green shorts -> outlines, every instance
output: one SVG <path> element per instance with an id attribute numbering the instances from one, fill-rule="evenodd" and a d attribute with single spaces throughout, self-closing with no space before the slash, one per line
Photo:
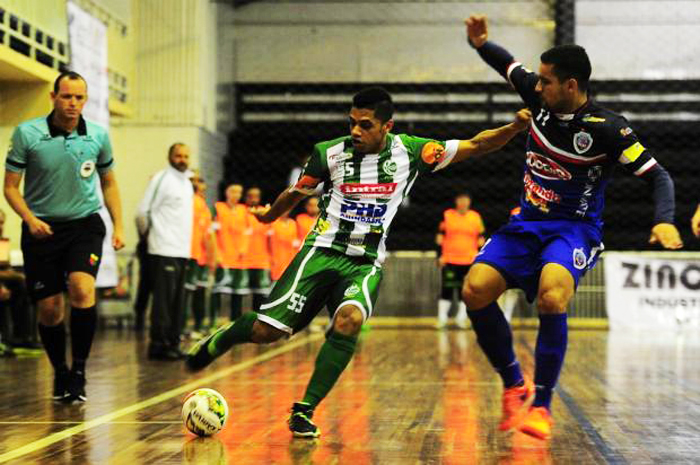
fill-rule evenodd
<path id="1" fill-rule="evenodd" d="M 330 249 L 304 245 L 276 283 L 259 312 L 258 319 L 290 334 L 296 333 L 307 326 L 325 305 L 334 319 L 338 309 L 349 304 L 357 306 L 363 313 L 364 321 L 370 317 L 377 298 L 382 275 L 381 268 L 361 258 L 348 256 Z"/>
<path id="2" fill-rule="evenodd" d="M 214 293 L 234 294 L 245 295 L 250 293 L 248 277 L 248 270 L 240 269 L 217 268 L 215 278 L 215 282 L 212 291 Z"/>
<path id="3" fill-rule="evenodd" d="M 199 265 L 196 260 L 190 259 L 187 265 L 186 279 L 185 284 L 185 289 L 189 290 L 193 290 L 199 287 L 207 287 L 209 283 L 209 273 L 207 265 Z"/>
<path id="4" fill-rule="evenodd" d="M 248 288 L 250 292 L 257 294 L 263 294 L 267 295 L 270 291 L 271 281 L 270 270 L 264 269 L 247 269 L 248 283 Z"/>

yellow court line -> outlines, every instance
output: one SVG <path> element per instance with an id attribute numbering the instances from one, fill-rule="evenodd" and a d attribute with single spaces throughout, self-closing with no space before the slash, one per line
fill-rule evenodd
<path id="1" fill-rule="evenodd" d="M 256 357 L 225 369 L 220 370 L 206 377 L 191 382 L 132 405 L 79 424 L 12 450 L 0 455 L 0 463 L 4 463 L 34 452 L 98 426 L 111 422 L 116 419 L 162 402 L 186 393 L 236 372 L 244 370 L 252 366 L 270 359 L 322 338 L 323 334 L 317 333 L 268 351 Z"/>

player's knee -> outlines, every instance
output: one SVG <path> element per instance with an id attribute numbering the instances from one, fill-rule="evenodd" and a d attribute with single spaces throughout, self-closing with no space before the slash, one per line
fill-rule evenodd
<path id="1" fill-rule="evenodd" d="M 467 278 L 463 286 L 461 296 L 466 305 L 469 310 L 475 310 L 480 309 L 489 304 L 492 299 L 490 295 L 491 293 L 489 287 L 485 282 L 474 279 Z"/>
<path id="2" fill-rule="evenodd" d="M 274 342 L 282 338 L 287 335 L 287 333 L 261 321 L 258 320 L 253 324 L 251 336 L 251 341 L 258 344 L 266 344 Z"/>
<path id="3" fill-rule="evenodd" d="M 72 307 L 85 308 L 93 306 L 95 303 L 95 291 L 94 286 L 84 283 L 78 283 L 69 285 L 69 298 Z"/>
<path id="4" fill-rule="evenodd" d="M 333 330 L 338 333 L 343 335 L 350 336 L 358 334 L 361 330 L 364 319 L 362 311 L 357 307 L 353 305 L 347 305 L 338 310 L 333 326 Z"/>
<path id="5" fill-rule="evenodd" d="M 539 313 L 546 314 L 558 314 L 565 313 L 568 302 L 568 298 L 562 289 L 553 288 L 551 289 L 541 290 L 538 295 L 537 306 Z"/>
<path id="6" fill-rule="evenodd" d="M 37 309 L 39 323 L 44 326 L 54 326 L 62 322 L 64 315 L 62 298 L 55 296 L 38 301 L 36 305 Z"/>

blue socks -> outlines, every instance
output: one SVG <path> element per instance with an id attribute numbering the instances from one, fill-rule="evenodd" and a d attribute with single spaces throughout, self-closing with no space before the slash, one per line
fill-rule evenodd
<path id="1" fill-rule="evenodd" d="M 477 337 L 477 341 L 492 365 L 502 378 L 505 389 L 523 384 L 523 377 L 513 349 L 511 329 L 503 313 L 497 303 L 493 302 L 482 309 L 467 312 Z"/>
<path id="2" fill-rule="evenodd" d="M 533 406 L 550 408 L 552 393 L 562 367 L 567 345 L 568 334 L 567 323 L 567 314 L 539 314 L 540 324 L 535 353 L 535 376 L 536 394 Z"/>

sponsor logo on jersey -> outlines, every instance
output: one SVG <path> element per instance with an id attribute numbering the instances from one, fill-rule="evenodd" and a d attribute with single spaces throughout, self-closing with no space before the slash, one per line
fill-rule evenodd
<path id="1" fill-rule="evenodd" d="M 388 208 L 387 204 L 378 205 L 370 203 L 355 202 L 345 200 L 341 206 L 340 214 L 341 218 L 349 221 L 367 223 L 372 225 L 381 224 L 384 216 Z"/>
<path id="2" fill-rule="evenodd" d="M 89 260 L 89 262 L 91 266 L 95 266 L 98 262 L 100 257 L 95 254 L 91 254 Z"/>
<path id="3" fill-rule="evenodd" d="M 394 161 L 390 159 L 388 160 L 387 160 L 383 163 L 382 168 L 385 174 L 392 176 L 396 174 L 398 167 L 395 161 Z"/>
<path id="4" fill-rule="evenodd" d="M 328 158 L 329 161 L 332 161 L 338 163 L 343 162 L 347 160 L 352 159 L 353 155 L 354 154 L 350 153 L 341 152 L 341 153 L 330 155 Z"/>
<path id="5" fill-rule="evenodd" d="M 582 118 L 583 123 L 584 122 L 595 123 L 602 123 L 606 121 L 606 119 L 604 118 L 597 117 L 595 116 L 587 115 Z"/>
<path id="6" fill-rule="evenodd" d="M 620 134 L 624 137 L 626 137 L 632 134 L 633 132 L 633 130 L 629 127 L 624 128 L 620 129 Z"/>
<path id="7" fill-rule="evenodd" d="M 537 183 L 530 175 L 529 173 L 525 173 L 524 180 L 525 197 L 528 202 L 540 210 L 545 213 L 549 213 L 549 203 L 561 203 L 561 196 L 554 191 L 546 188 Z"/>
<path id="8" fill-rule="evenodd" d="M 345 195 L 357 198 L 390 198 L 392 194 L 396 191 L 397 183 L 384 183 L 380 184 L 364 183 L 365 184 L 357 183 L 346 183 L 340 185 L 340 191 Z"/>
<path id="9" fill-rule="evenodd" d="M 569 180 L 573 177 L 565 168 L 549 158 L 543 155 L 528 150 L 526 161 L 527 165 L 534 174 L 539 177 L 550 180 Z"/>
<path id="10" fill-rule="evenodd" d="M 587 265 L 587 259 L 584 250 L 581 248 L 575 248 L 573 251 L 573 264 L 575 268 L 579 270 L 583 270 Z"/>
<path id="11" fill-rule="evenodd" d="M 314 227 L 313 231 L 318 234 L 323 234 L 329 230 L 331 226 L 331 223 L 325 219 L 319 218 L 316 223 Z"/>
<path id="12" fill-rule="evenodd" d="M 581 131 L 574 135 L 573 144 L 574 148 L 578 154 L 582 154 L 590 149 L 593 143 L 593 139 L 591 135 L 585 131 Z"/>
<path id="13" fill-rule="evenodd" d="M 360 288 L 357 284 L 353 284 L 347 288 L 344 293 L 345 298 L 346 297 L 352 297 L 356 295 L 360 292 Z"/>

